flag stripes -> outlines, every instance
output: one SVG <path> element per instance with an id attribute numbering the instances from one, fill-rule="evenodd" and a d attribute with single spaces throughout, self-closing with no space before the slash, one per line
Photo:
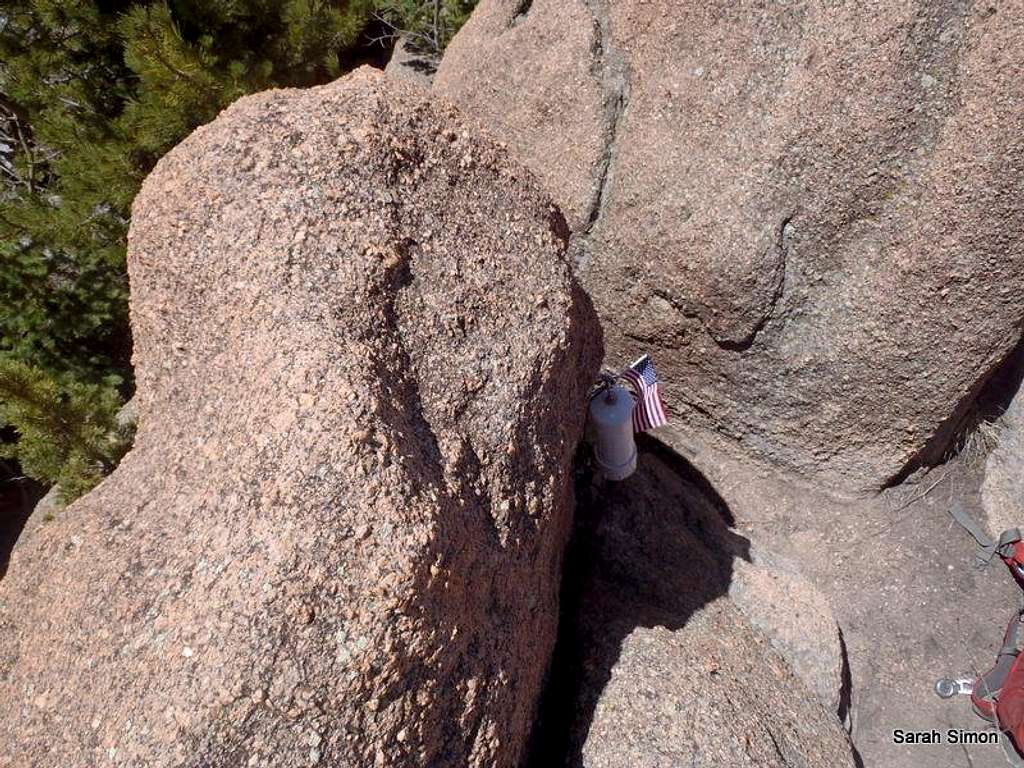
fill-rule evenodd
<path id="1" fill-rule="evenodd" d="M 664 407 L 660 397 L 657 375 L 652 361 L 649 355 L 645 355 L 623 371 L 622 376 L 633 386 L 635 404 L 633 415 L 633 427 L 635 432 L 643 432 L 663 425 L 667 423 Z"/>

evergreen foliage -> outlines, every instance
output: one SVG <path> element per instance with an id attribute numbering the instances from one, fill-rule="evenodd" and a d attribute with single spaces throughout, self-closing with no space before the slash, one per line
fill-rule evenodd
<path id="1" fill-rule="evenodd" d="M 377 0 L 377 16 L 382 19 L 397 36 L 405 37 L 413 49 L 438 60 L 451 39 L 468 18 L 477 0 Z"/>
<path id="2" fill-rule="evenodd" d="M 127 163 L 127 140 L 117 131 L 116 120 L 127 94 L 129 76 L 115 31 L 116 14 L 100 12 L 97 2 L 17 1 L 4 3 L 0 31 L 0 212 L 0 350 L 61 376 L 117 383 L 127 369 L 126 282 L 124 271 L 124 238 L 128 208 L 138 184 L 138 170 Z"/>
<path id="3" fill-rule="evenodd" d="M 76 462 L 90 478 L 95 460 L 81 457 L 52 435 L 43 440 L 39 407 L 97 407 L 88 423 L 103 423 L 113 402 L 131 390 L 130 333 L 127 318 L 126 238 L 131 204 L 145 176 L 161 155 L 241 95 L 277 86 L 308 86 L 333 80 L 357 60 L 365 29 L 377 12 L 409 24 L 441 23 L 438 41 L 447 40 L 472 3 L 466 0 L 195 0 L 1 0 L 0 5 L 0 358 L 0 423 L 16 424 L 23 443 L 33 434 L 34 446 L 17 449 L 28 473 L 49 481 L 61 474 L 55 462 Z M 27 407 L 37 414 L 26 423 Z"/>
<path id="4" fill-rule="evenodd" d="M 0 9 L 0 147 L 3 186 L 0 196 L 0 349 L 60 376 L 119 384 L 128 378 L 127 280 L 124 270 L 125 243 L 131 202 L 155 161 L 198 125 L 208 121 L 238 96 L 277 85 L 308 85 L 333 79 L 340 73 L 340 54 L 355 42 L 371 13 L 370 0 L 331 3 L 317 0 L 180 0 L 171 3 L 86 0 L 13 0 Z"/>
<path id="5" fill-rule="evenodd" d="M 0 457 L 17 459 L 26 474 L 50 484 L 57 484 L 65 501 L 73 499 L 92 488 L 114 468 L 131 443 L 131 432 L 118 426 L 117 416 L 121 403 L 114 390 L 101 385 L 73 382 L 63 387 L 40 371 L 18 361 L 0 358 L 0 421 L 13 426 L 17 433 L 17 442 L 0 445 Z"/>

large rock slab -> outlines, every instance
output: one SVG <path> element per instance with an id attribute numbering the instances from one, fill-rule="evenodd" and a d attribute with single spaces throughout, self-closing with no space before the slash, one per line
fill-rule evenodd
<path id="1" fill-rule="evenodd" d="M 472 106 L 473 114 L 499 133 L 539 175 L 555 197 L 574 232 L 586 227 L 600 192 L 605 149 L 610 140 L 613 100 L 607 96 L 599 55 L 601 34 L 589 5 L 578 0 L 529 3 L 529 11 L 523 14 L 524 3 L 513 0 L 481 2 L 466 24 L 449 45 L 434 80 L 437 91 L 456 102 Z"/>
<path id="2" fill-rule="evenodd" d="M 830 712 L 841 713 L 844 663 L 841 635 L 829 600 L 801 571 L 796 563 L 759 546 L 751 548 L 750 560 L 736 559 L 728 595 L 747 621 L 767 637 L 771 645 L 789 664 L 796 675 Z"/>
<path id="3" fill-rule="evenodd" d="M 598 703 L 582 755 L 585 768 L 675 768 L 679 766 L 735 766 L 739 768 L 836 768 L 855 765 L 847 739 L 837 720 L 805 691 L 791 669 L 743 619 L 728 601 L 719 601 L 693 615 L 684 628 L 674 631 L 661 626 L 639 627 L 624 639 L 618 660 Z"/>
<path id="4" fill-rule="evenodd" d="M 577 526 L 567 563 L 563 622 L 531 765 L 564 765 L 576 768 L 673 768 L 677 766 L 752 766 L 824 768 L 853 765 L 852 749 L 835 710 L 839 683 L 830 673 L 841 662 L 838 646 L 833 659 L 827 658 L 831 643 L 838 645 L 835 624 L 825 599 L 794 575 L 782 582 L 783 559 L 769 557 L 758 547 L 752 564 L 750 542 L 731 527 L 730 513 L 713 486 L 683 459 L 652 440 L 641 440 L 637 472 L 624 482 L 592 487 L 583 484 L 577 509 Z M 793 599 L 783 602 L 782 590 L 796 586 Z M 799 629 L 822 634 L 813 638 L 798 638 Z"/>
<path id="5" fill-rule="evenodd" d="M 401 36 L 396 39 L 392 54 L 385 68 L 385 73 L 392 77 L 406 80 L 425 88 L 429 88 L 436 70 L 436 62 L 415 50 L 407 36 Z"/>
<path id="6" fill-rule="evenodd" d="M 1012 400 L 1005 412 L 989 429 L 994 435 L 995 443 L 986 460 L 983 482 L 981 488 L 981 499 L 987 517 L 990 533 L 995 539 L 1004 530 L 1015 527 L 1024 530 L 1024 396 L 1018 393 Z"/>
<path id="7" fill-rule="evenodd" d="M 365 69 L 326 87 L 303 91 L 274 91 L 242 99 L 163 158 L 135 202 L 129 248 L 139 427 L 135 448 L 110 478 L 16 548 L 0 597 L 0 766 L 516 766 L 555 635 L 561 554 L 571 518 L 570 460 L 582 428 L 583 398 L 600 358 L 598 321 L 567 267 L 558 215 L 529 173 L 424 92 Z"/>
<path id="8" fill-rule="evenodd" d="M 976 4 L 953 0 L 881 3 L 737 2 L 678 3 L 646 0 L 485 0 L 452 43 L 435 80 L 435 89 L 481 119 L 542 176 L 573 226 L 579 273 L 605 323 L 609 359 L 620 365 L 649 350 L 658 363 L 673 424 L 664 434 L 679 448 L 711 442 L 740 454 L 754 454 L 848 492 L 880 487 L 916 462 L 934 460 L 945 447 L 976 391 L 1019 339 L 1024 307 L 1017 299 L 1024 285 L 1024 137 L 1023 42 L 1010 21 L 1024 14 L 1024 1 Z"/>

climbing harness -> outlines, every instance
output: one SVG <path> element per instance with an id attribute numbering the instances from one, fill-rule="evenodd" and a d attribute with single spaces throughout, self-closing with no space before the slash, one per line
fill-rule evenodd
<path id="1" fill-rule="evenodd" d="M 973 681 L 967 678 L 938 680 L 935 687 L 936 693 L 943 698 L 950 698 L 958 694 L 969 695 L 975 714 L 996 726 L 1001 732 L 1000 741 L 1009 764 L 1017 768 L 1024 768 L 1024 689 L 1024 631 L 1024 606 L 1014 613 L 1007 625 L 1002 644 L 993 667 L 987 672 Z M 975 563 L 979 567 L 985 567 L 997 556 L 1004 562 L 1019 587 L 1024 591 L 1024 542 L 1018 528 L 1004 530 L 996 541 L 991 540 L 976 521 L 972 519 L 960 504 L 956 502 L 950 510 L 951 517 L 977 541 L 980 549 Z"/>

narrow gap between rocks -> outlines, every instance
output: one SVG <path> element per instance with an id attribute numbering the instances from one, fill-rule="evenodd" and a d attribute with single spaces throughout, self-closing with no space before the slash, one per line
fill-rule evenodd
<path id="1" fill-rule="evenodd" d="M 1024 336 L 1016 346 L 962 402 L 951 417 L 944 422 L 921 450 L 897 473 L 882 486 L 883 490 L 900 485 L 919 470 L 932 468 L 948 461 L 966 448 L 977 433 L 979 426 L 996 421 L 1006 410 L 1024 380 Z"/>
<path id="2" fill-rule="evenodd" d="M 864 763 L 853 739 L 855 725 L 854 718 L 852 673 L 848 651 L 842 629 L 837 627 L 842 664 L 839 708 L 837 714 L 840 721 L 850 737 L 850 744 L 851 754 L 856 768 L 864 768 Z"/>
<path id="3" fill-rule="evenodd" d="M 39 499 L 43 496 L 45 489 L 33 481 L 25 477 L 16 463 L 10 461 L 0 460 L 0 579 L 5 575 L 13 548 Z"/>
<path id="4" fill-rule="evenodd" d="M 610 7 L 607 0 L 587 3 L 594 19 L 596 39 L 595 64 L 599 67 L 606 100 L 606 113 L 604 131 L 604 141 L 598 174 L 597 184 L 587 222 L 579 236 L 588 239 L 604 210 L 608 189 L 613 173 L 619 130 L 627 108 L 630 94 L 630 84 L 631 72 L 624 58 L 611 45 Z"/>
<path id="5" fill-rule="evenodd" d="M 575 463 L 576 508 L 573 533 L 564 559 L 558 639 L 523 768 L 582 767 L 582 752 L 601 696 L 626 639 L 636 628 L 661 626 L 671 630 L 681 629 L 691 616 L 713 600 L 728 593 L 735 557 L 749 558 L 749 541 L 729 530 L 735 521 L 723 500 L 696 468 L 659 442 L 642 435 L 638 439 L 639 460 L 636 474 L 619 484 L 595 479 L 588 447 L 581 448 Z"/>
<path id="6" fill-rule="evenodd" d="M 360 34 L 355 44 L 342 50 L 339 56 L 339 66 L 341 72 L 349 72 L 362 65 L 368 65 L 381 70 L 385 68 L 390 60 L 397 42 L 393 29 L 381 18 L 374 14 L 370 19 Z"/>
<path id="7" fill-rule="evenodd" d="M 520 0 L 518 7 L 516 9 L 511 22 L 511 26 L 514 26 L 522 22 L 530 12 L 533 4 L 533 0 Z"/>

